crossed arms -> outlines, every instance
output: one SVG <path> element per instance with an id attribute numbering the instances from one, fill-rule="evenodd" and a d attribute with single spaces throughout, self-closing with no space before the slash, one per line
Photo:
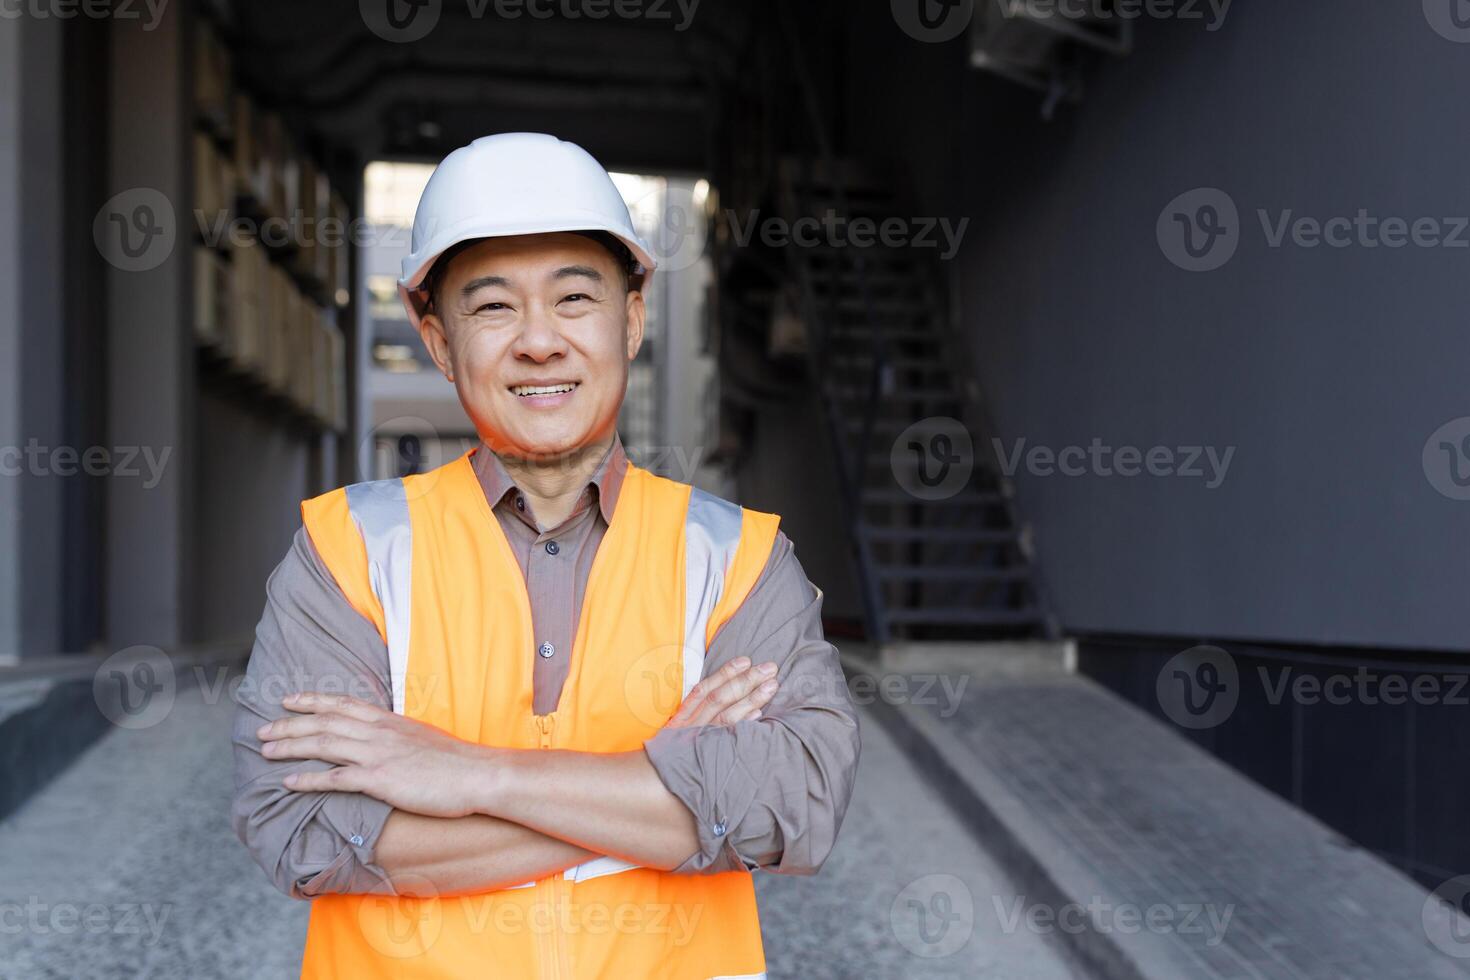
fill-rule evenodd
<path id="1" fill-rule="evenodd" d="M 835 652 L 820 635 L 820 604 L 783 537 L 746 604 L 717 635 L 707 656 L 705 677 L 662 731 L 637 751 L 613 754 L 509 749 L 472 744 L 387 710 L 387 654 L 375 630 L 347 604 L 302 533 L 273 577 L 250 666 L 237 695 L 235 828 L 280 890 L 298 897 L 357 892 L 450 894 L 491 890 L 523 883 L 603 855 L 684 874 L 765 867 L 785 873 L 814 874 L 829 853 L 850 797 L 859 748 L 857 722 Z M 774 663 L 774 679 L 748 666 Z"/>

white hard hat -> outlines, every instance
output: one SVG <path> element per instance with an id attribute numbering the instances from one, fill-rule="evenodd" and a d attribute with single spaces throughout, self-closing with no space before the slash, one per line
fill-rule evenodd
<path id="1" fill-rule="evenodd" d="M 418 203 L 411 238 L 411 253 L 403 260 L 399 291 L 411 321 L 417 327 L 425 299 L 421 289 L 434 262 L 453 245 L 478 238 L 575 231 L 600 231 L 622 240 L 639 264 L 642 282 L 645 286 L 658 263 L 633 229 L 627 206 L 606 170 L 581 147 L 548 134 L 508 133 L 483 137 L 448 154 L 435 170 Z"/>

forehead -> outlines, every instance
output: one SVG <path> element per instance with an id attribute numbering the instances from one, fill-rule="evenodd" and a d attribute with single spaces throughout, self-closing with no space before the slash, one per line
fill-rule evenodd
<path id="1" fill-rule="evenodd" d="M 475 244 L 455 256 L 446 272 L 446 281 L 453 282 L 486 275 L 497 275 L 508 279 L 533 278 L 551 274 L 563 267 L 571 265 L 592 266 L 608 276 L 616 275 L 616 263 L 608 250 L 598 243 L 581 235 L 566 232 L 489 238 Z"/>

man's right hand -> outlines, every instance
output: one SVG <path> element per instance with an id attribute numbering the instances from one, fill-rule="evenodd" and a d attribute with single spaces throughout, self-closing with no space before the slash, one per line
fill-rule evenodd
<path id="1" fill-rule="evenodd" d="M 730 725 L 739 721 L 756 719 L 778 690 L 776 678 L 777 666 L 774 661 L 752 666 L 749 659 L 743 656 L 734 659 L 696 684 L 664 727 L 675 728 L 708 725 Z"/>

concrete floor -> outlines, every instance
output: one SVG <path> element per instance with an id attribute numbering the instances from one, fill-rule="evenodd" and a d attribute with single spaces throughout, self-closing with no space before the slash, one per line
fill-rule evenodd
<path id="1" fill-rule="evenodd" d="M 113 730 L 0 828 L 0 978 L 280 978 L 297 976 L 308 907 L 275 893 L 235 839 L 226 820 L 231 784 L 228 701 L 183 691 L 165 722 L 141 731 Z M 994 861 L 964 832 L 877 724 L 864 717 L 862 770 L 838 847 L 819 876 L 802 879 L 757 875 L 770 976 L 775 978 L 980 977 L 1037 980 L 1078 976 L 1050 937 L 1012 926 L 989 897 L 1015 893 Z"/>

